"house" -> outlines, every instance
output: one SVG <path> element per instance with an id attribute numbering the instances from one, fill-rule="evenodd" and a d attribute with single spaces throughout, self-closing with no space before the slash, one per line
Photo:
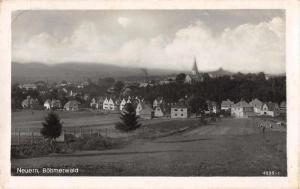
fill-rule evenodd
<path id="1" fill-rule="evenodd" d="M 257 114 L 261 114 L 262 107 L 263 103 L 259 100 L 255 98 L 255 99 L 250 102 L 249 104 L 254 108 L 254 112 Z"/>
<path id="2" fill-rule="evenodd" d="M 233 102 L 228 99 L 226 100 L 221 102 L 221 110 L 228 111 L 230 111 L 232 106 L 234 105 L 234 102 Z"/>
<path id="3" fill-rule="evenodd" d="M 79 108 L 79 104 L 81 103 L 75 100 L 70 100 L 72 101 L 68 101 L 64 106 L 64 110 L 69 111 L 77 111 Z"/>
<path id="4" fill-rule="evenodd" d="M 27 109 L 38 109 L 39 107 L 39 103 L 37 99 L 34 99 L 29 96 L 27 96 L 27 98 L 23 100 L 21 104 L 22 108 Z"/>
<path id="5" fill-rule="evenodd" d="M 97 109 L 103 109 L 103 104 L 105 99 L 101 96 L 102 97 L 98 97 L 97 100 L 96 110 Z"/>
<path id="6" fill-rule="evenodd" d="M 163 102 L 163 98 L 161 97 L 156 98 L 153 102 L 153 108 L 154 108 L 161 105 Z"/>
<path id="7" fill-rule="evenodd" d="M 123 98 L 121 102 L 120 103 L 119 110 L 122 111 L 126 104 L 126 102 L 124 98 Z"/>
<path id="8" fill-rule="evenodd" d="M 280 103 L 280 112 L 282 113 L 286 113 L 286 101 L 284 101 Z"/>
<path id="9" fill-rule="evenodd" d="M 142 110 L 143 109 L 142 102 L 139 102 L 136 107 L 136 115 L 139 116 L 140 116 L 140 113 Z"/>
<path id="10" fill-rule="evenodd" d="M 90 103 L 90 107 L 93 109 L 98 109 L 98 104 L 95 98 L 92 98 L 91 102 Z"/>
<path id="11" fill-rule="evenodd" d="M 262 107 L 261 115 L 267 115 L 273 117 L 278 116 L 280 112 L 280 109 L 277 103 L 269 102 L 265 103 L 264 103 Z"/>
<path id="12" fill-rule="evenodd" d="M 52 100 L 48 99 L 44 102 L 44 107 L 46 110 L 50 110 L 51 108 L 51 101 Z"/>
<path id="13" fill-rule="evenodd" d="M 112 111 L 115 110 L 115 105 L 114 101 L 110 98 L 108 102 L 108 110 Z"/>
<path id="14" fill-rule="evenodd" d="M 188 117 L 187 106 L 186 106 L 182 103 L 177 103 L 171 106 L 171 118 L 186 118 Z"/>
<path id="15" fill-rule="evenodd" d="M 109 110 L 109 101 L 106 97 L 103 102 L 103 110 Z"/>
<path id="16" fill-rule="evenodd" d="M 217 102 L 208 100 L 206 102 L 208 109 L 209 113 L 218 113 L 220 109 L 219 108 Z"/>
<path id="17" fill-rule="evenodd" d="M 154 117 L 163 117 L 164 115 L 164 114 L 161 107 L 160 106 L 156 106 L 154 109 Z"/>
<path id="18" fill-rule="evenodd" d="M 231 110 L 231 114 L 233 117 L 240 118 L 246 118 L 251 117 L 255 115 L 254 112 L 254 110 L 252 106 L 246 102 L 245 101 L 241 101 L 237 103 L 232 106 Z"/>
<path id="19" fill-rule="evenodd" d="M 153 111 L 153 110 L 150 105 L 144 104 L 142 104 L 142 109 L 139 114 L 140 118 L 145 119 L 152 119 L 154 114 Z"/>
<path id="20" fill-rule="evenodd" d="M 51 108 L 54 109 L 59 109 L 63 106 L 62 105 L 60 100 L 52 99 L 51 104 Z"/>
<path id="21" fill-rule="evenodd" d="M 28 91 L 29 90 L 36 90 L 37 89 L 37 85 L 35 84 L 22 84 L 24 85 L 20 84 L 18 87 L 21 89 L 24 89 Z"/>

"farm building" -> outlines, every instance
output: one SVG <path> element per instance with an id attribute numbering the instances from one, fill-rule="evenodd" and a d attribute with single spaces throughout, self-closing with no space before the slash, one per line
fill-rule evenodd
<path id="1" fill-rule="evenodd" d="M 278 104 L 270 102 L 266 103 L 264 103 L 262 107 L 261 115 L 267 115 L 273 117 L 278 116 L 280 112 L 280 108 L 279 108 Z"/>
<path id="2" fill-rule="evenodd" d="M 139 114 L 140 118 L 145 119 L 152 119 L 153 117 L 153 110 L 150 105 L 144 104 L 142 104 L 142 109 Z"/>
<path id="3" fill-rule="evenodd" d="M 161 106 L 156 106 L 154 109 L 154 117 L 163 117 L 164 115 L 163 111 L 162 110 Z"/>
<path id="4" fill-rule="evenodd" d="M 255 115 L 254 112 L 254 111 L 253 107 L 246 102 L 245 101 L 241 101 L 233 105 L 231 111 L 231 115 L 238 118 L 244 118 L 251 117 Z"/>
<path id="5" fill-rule="evenodd" d="M 171 106 L 171 118 L 186 118 L 188 117 L 187 106 L 185 106 L 185 105 L 181 103 L 178 103 Z"/>
<path id="6" fill-rule="evenodd" d="M 257 99 L 252 100 L 249 104 L 254 108 L 254 112 L 257 114 L 261 114 L 262 107 L 263 103 L 259 100 Z"/>
<path id="7" fill-rule="evenodd" d="M 69 111 L 78 111 L 80 102 L 79 102 L 75 100 L 70 100 L 72 101 L 68 101 L 64 106 L 64 110 Z"/>

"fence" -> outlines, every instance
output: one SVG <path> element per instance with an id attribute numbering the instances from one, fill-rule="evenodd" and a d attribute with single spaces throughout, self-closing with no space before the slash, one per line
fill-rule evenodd
<path id="1" fill-rule="evenodd" d="M 65 136 L 68 135 L 72 135 L 76 137 L 81 137 L 98 136 L 113 137 L 117 137 L 121 135 L 122 134 L 113 128 L 98 128 L 78 127 L 64 127 L 61 136 L 56 140 L 62 142 L 65 140 Z M 44 141 L 44 137 L 42 136 L 40 132 L 40 128 L 15 128 L 12 130 L 11 137 L 11 144 L 13 145 L 28 144 L 33 144 L 38 143 L 42 141 Z"/>

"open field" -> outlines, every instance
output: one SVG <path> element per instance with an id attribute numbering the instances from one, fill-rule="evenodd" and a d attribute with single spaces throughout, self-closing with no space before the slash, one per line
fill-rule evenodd
<path id="1" fill-rule="evenodd" d="M 22 159 L 12 159 L 12 174 L 15 174 L 16 168 L 20 167 L 25 168 L 41 168 L 45 167 L 56 168 L 79 168 L 79 175 L 84 175 L 107 176 L 112 175 L 141 176 L 145 175 L 150 176 L 259 176 L 263 175 L 264 171 L 274 171 L 279 176 L 286 176 L 287 172 L 286 153 L 286 132 L 284 127 L 276 126 L 267 129 L 264 133 L 257 127 L 254 119 L 239 119 L 225 118 L 220 121 L 204 126 L 192 127 L 184 132 L 175 134 L 168 136 L 150 139 L 138 140 L 120 149 L 114 149 L 102 151 L 80 151 L 70 154 L 53 154 L 46 157 L 42 157 Z M 196 124 L 197 120 L 181 120 L 183 121 L 177 122 L 178 126 L 184 127 Z M 160 123 L 151 125 L 154 127 Z"/>

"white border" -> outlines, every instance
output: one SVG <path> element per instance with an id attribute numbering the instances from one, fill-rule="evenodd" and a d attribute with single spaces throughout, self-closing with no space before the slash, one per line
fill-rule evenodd
<path id="1" fill-rule="evenodd" d="M 226 0 L 220 1 L 214 0 L 210 1 L 182 0 L 152 0 L 148 1 L 144 0 L 117 0 L 111 1 L 105 0 L 101 1 L 91 0 L 80 1 L 74 0 L 67 0 L 63 1 L 53 0 L 28 1 L 22 0 L 7 0 L 1 3 L 0 1 L 1 14 L 0 21 L 0 62 L 1 66 L 0 79 L 0 131 L 1 135 L 0 144 L 0 186 L 4 188 L 115 188 L 177 188 L 299 188 L 299 136 L 299 91 L 299 81 L 300 77 L 299 72 L 299 12 L 300 4 L 295 0 L 256 0 L 252 1 Z M 287 92 L 288 116 L 287 148 L 288 162 L 288 177 L 133 177 L 30 177 L 10 177 L 10 128 L 11 122 L 10 101 L 11 63 L 10 59 L 11 39 L 10 22 L 11 16 L 11 12 L 15 10 L 27 10 L 29 9 L 54 9 L 58 10 L 67 9 L 89 9 L 93 10 L 100 9 L 284 9 L 286 12 L 286 28 Z"/>

